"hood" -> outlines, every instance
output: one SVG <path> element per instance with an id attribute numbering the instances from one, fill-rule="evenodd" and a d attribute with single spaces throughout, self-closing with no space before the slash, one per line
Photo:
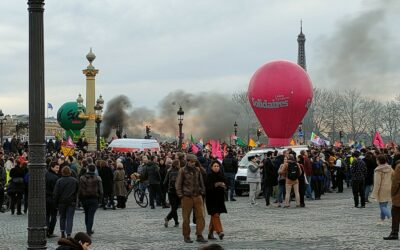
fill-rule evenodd
<path id="1" fill-rule="evenodd" d="M 382 164 L 384 165 L 378 165 L 375 169 L 376 172 L 380 172 L 387 173 L 391 172 L 392 170 L 391 166 L 387 164 Z"/>

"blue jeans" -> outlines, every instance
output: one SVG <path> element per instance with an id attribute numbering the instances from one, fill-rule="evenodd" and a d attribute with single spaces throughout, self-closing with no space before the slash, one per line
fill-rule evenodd
<path id="1" fill-rule="evenodd" d="M 84 209 L 85 215 L 85 219 L 86 231 L 88 234 L 92 234 L 92 229 L 94 222 L 94 216 L 96 211 L 98 207 L 98 199 L 96 198 L 91 198 L 87 199 L 82 199 L 82 205 Z"/>
<path id="2" fill-rule="evenodd" d="M 306 177 L 308 184 L 306 184 L 306 197 L 311 199 L 313 198 L 312 194 L 311 181 L 311 176 L 306 176 Z"/>
<path id="3" fill-rule="evenodd" d="M 372 192 L 373 185 L 365 185 L 365 200 L 368 201 L 369 194 Z"/>
<path id="4" fill-rule="evenodd" d="M 75 204 L 70 205 L 60 204 L 59 204 L 60 224 L 60 230 L 61 232 L 65 232 L 69 236 L 72 232 L 74 215 L 75 211 Z"/>
<path id="5" fill-rule="evenodd" d="M 283 201 L 285 192 L 285 184 L 279 184 L 279 189 L 278 198 L 278 202 L 280 205 Z"/>
<path id="6" fill-rule="evenodd" d="M 387 208 L 387 206 L 388 202 L 379 202 L 380 212 L 380 216 L 381 220 L 384 220 L 386 218 L 391 218 L 391 213 L 390 209 Z"/>
<path id="7" fill-rule="evenodd" d="M 229 183 L 230 197 L 231 201 L 234 197 L 235 185 L 235 173 L 231 173 L 225 172 L 224 174 L 227 181 Z"/>

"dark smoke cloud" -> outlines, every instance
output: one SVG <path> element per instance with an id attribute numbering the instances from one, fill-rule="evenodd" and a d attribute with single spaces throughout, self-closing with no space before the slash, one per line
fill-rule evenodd
<path id="1" fill-rule="evenodd" d="M 123 95 L 121 95 L 114 98 L 108 102 L 103 116 L 102 127 L 102 134 L 105 138 L 109 137 L 113 129 L 117 129 L 117 126 L 122 126 L 124 129 L 128 124 L 128 119 L 129 117 L 127 111 L 129 109 L 132 107 L 131 103 L 128 97 Z"/>
<path id="2" fill-rule="evenodd" d="M 231 99 L 231 95 L 224 95 L 216 93 L 203 93 L 193 94 L 178 90 L 168 94 L 159 102 L 157 111 L 144 107 L 131 108 L 130 101 L 124 96 L 120 96 L 113 99 L 108 103 L 104 118 L 108 122 L 103 127 L 108 129 L 103 132 L 106 137 L 110 135 L 112 128 L 116 126 L 117 122 L 124 124 L 124 131 L 130 138 L 143 138 L 145 134 L 145 126 L 150 124 L 153 137 L 168 138 L 176 138 L 178 133 L 178 122 L 177 111 L 181 105 L 184 111 L 183 130 L 186 139 L 190 138 L 191 133 L 196 138 L 226 140 L 229 136 L 233 127 L 232 126 L 237 116 L 237 112 L 235 112 L 235 105 Z"/>
<path id="3" fill-rule="evenodd" d="M 393 95 L 400 75 L 398 72 L 398 59 L 400 55 L 398 42 L 399 38 L 397 28 L 400 19 L 398 14 L 400 10 L 400 1 L 392 0 L 380 0 L 378 1 L 365 1 L 364 4 L 367 10 L 353 18 L 341 21 L 335 33 L 329 38 L 322 39 L 322 48 L 319 55 L 319 61 L 317 78 L 318 78 L 316 85 L 321 84 L 344 90 L 349 87 L 360 90 L 368 96 L 382 99 L 383 97 Z"/>

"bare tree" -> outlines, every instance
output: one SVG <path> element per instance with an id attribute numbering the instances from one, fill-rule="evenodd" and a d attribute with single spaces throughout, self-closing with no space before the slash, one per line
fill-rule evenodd
<path id="1" fill-rule="evenodd" d="M 386 104 L 382 109 L 381 116 L 374 120 L 381 123 L 380 124 L 382 128 L 382 133 L 386 134 L 389 138 L 389 140 L 394 141 L 395 141 L 398 133 L 399 117 L 400 114 L 399 109 L 399 103 L 394 101 L 391 101 L 386 103 Z M 373 130 L 377 132 L 377 129 Z"/>
<path id="2" fill-rule="evenodd" d="M 238 104 L 238 109 L 236 109 L 236 115 L 238 116 L 238 120 L 240 120 L 239 127 L 241 123 L 242 124 L 246 124 L 246 128 L 247 142 L 249 139 L 251 134 L 252 136 L 253 134 L 258 129 L 254 129 L 260 127 L 259 121 L 258 120 L 251 106 L 250 105 L 248 98 L 248 92 L 246 91 L 240 91 L 235 93 L 232 96 L 232 100 L 237 106 Z"/>

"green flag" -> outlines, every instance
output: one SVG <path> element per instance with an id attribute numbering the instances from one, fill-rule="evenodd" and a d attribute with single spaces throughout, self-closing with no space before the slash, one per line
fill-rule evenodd
<path id="1" fill-rule="evenodd" d="M 195 141 L 191 133 L 191 142 L 194 143 Z"/>
<path id="2" fill-rule="evenodd" d="M 246 147 L 247 146 L 246 143 L 244 143 L 242 139 L 238 137 L 237 136 L 236 143 L 237 145 L 242 147 Z"/>

